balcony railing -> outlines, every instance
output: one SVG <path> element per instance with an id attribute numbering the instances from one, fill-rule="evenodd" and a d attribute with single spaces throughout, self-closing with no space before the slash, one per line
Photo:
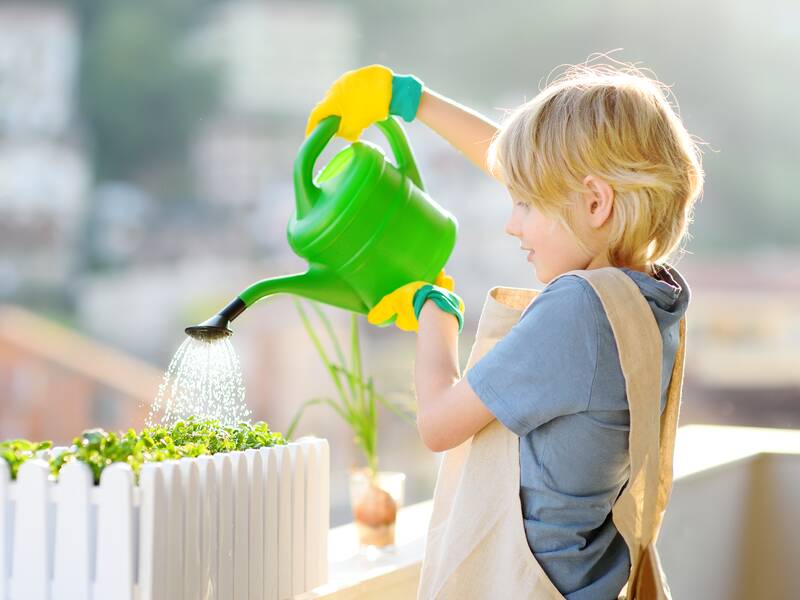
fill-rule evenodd
<path id="1" fill-rule="evenodd" d="M 674 598 L 702 598 L 706 600 L 741 600 L 757 598 L 761 600 L 800 598 L 800 515 L 800 430 L 784 430 L 691 425 L 678 430 L 674 466 L 675 484 L 658 543 L 662 561 Z M 395 600 L 415 598 L 432 500 L 400 509 L 397 525 L 397 552 L 372 562 L 358 555 L 354 526 L 350 524 L 331 529 L 329 537 L 329 582 L 306 593 L 295 596 L 294 600 L 347 600 L 368 599 Z"/>

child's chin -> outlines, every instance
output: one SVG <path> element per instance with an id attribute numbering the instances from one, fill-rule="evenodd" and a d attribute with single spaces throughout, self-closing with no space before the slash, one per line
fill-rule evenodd
<path id="1" fill-rule="evenodd" d="M 538 268 L 534 268 L 536 274 L 536 278 L 545 285 L 549 283 L 552 278 L 553 277 L 543 270 Z"/>
<path id="2" fill-rule="evenodd" d="M 539 266 L 534 268 L 535 270 L 537 279 L 545 285 L 549 284 L 550 282 L 563 273 L 567 270 L 550 269 Z"/>

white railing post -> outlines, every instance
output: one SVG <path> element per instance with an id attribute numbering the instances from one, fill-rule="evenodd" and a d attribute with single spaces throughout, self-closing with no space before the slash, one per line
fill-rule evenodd
<path id="1" fill-rule="evenodd" d="M 320 541 L 320 526 L 319 492 L 318 445 L 316 439 L 311 437 L 298 440 L 304 453 L 305 469 L 304 495 L 305 499 L 305 533 L 304 554 L 305 574 L 304 591 L 310 590 L 319 584 L 318 545 Z"/>
<path id="2" fill-rule="evenodd" d="M 166 540 L 165 523 L 167 515 L 167 503 L 163 469 L 156 463 L 144 464 L 140 473 L 140 508 L 139 531 L 139 578 L 140 600 L 167 600 L 166 591 L 166 576 L 165 572 L 166 562 Z"/>
<path id="3" fill-rule="evenodd" d="M 90 521 L 92 511 L 91 502 L 91 493 L 94 487 L 93 476 L 88 466 L 82 462 L 72 461 L 61 468 L 56 486 L 56 526 L 54 550 L 54 565 L 53 600 L 72 600 L 76 598 L 89 598 L 92 587 L 93 540 L 89 540 L 92 529 Z"/>
<path id="4" fill-rule="evenodd" d="M 292 465 L 288 446 L 277 446 L 273 448 L 276 453 L 278 503 L 277 518 L 278 542 L 277 546 L 278 578 L 278 596 L 281 600 L 293 594 L 292 558 L 293 554 L 292 520 L 293 516 L 292 505 Z"/>
<path id="5" fill-rule="evenodd" d="M 202 498 L 201 503 L 201 536 L 200 544 L 201 552 L 200 573 L 201 597 L 205 600 L 212 600 L 219 598 L 218 587 L 218 566 L 219 562 L 217 550 L 218 538 L 218 522 L 219 518 L 218 505 L 218 485 L 216 464 L 210 456 L 202 456 L 197 459 L 199 468 L 200 476 L 199 480 Z"/>
<path id="6" fill-rule="evenodd" d="M 179 460 L 183 485 L 183 529 L 184 535 L 183 546 L 184 550 L 183 573 L 182 577 L 183 581 L 182 596 L 183 600 L 196 600 L 201 597 L 201 536 L 201 495 L 199 483 L 199 469 L 197 459 L 183 458 Z"/>
<path id="7" fill-rule="evenodd" d="M 280 553 L 279 522 L 280 478 L 278 460 L 283 454 L 274 447 L 260 449 L 264 470 L 264 560 L 263 576 L 264 580 L 263 600 L 279 600 L 279 557 Z"/>
<path id="8" fill-rule="evenodd" d="M 302 445 L 296 442 L 290 442 L 288 446 L 291 463 L 291 480 L 292 492 L 291 496 L 292 512 L 292 594 L 302 593 L 305 589 L 305 500 L 305 466 Z"/>
<path id="9" fill-rule="evenodd" d="M 11 598 L 15 600 L 49 600 L 49 559 L 48 542 L 49 514 L 48 507 L 49 497 L 48 466 L 46 462 L 40 459 L 31 459 L 21 465 L 17 476 L 14 521 L 14 538 L 12 559 Z"/>
<path id="10" fill-rule="evenodd" d="M 134 566 L 133 549 L 133 509 L 132 500 L 133 474 L 130 466 L 124 463 L 114 463 L 103 470 L 98 490 L 97 548 L 95 598 L 113 598 L 121 600 L 133 600 Z"/>
<path id="11" fill-rule="evenodd" d="M 234 559 L 233 600 L 247 600 L 249 582 L 248 577 L 249 560 L 248 555 L 249 502 L 248 495 L 248 471 L 244 452 L 240 451 L 230 452 L 232 468 L 234 499 Z"/>
<path id="12" fill-rule="evenodd" d="M 218 515 L 219 513 L 218 524 L 217 551 L 219 572 L 218 578 L 217 599 L 226 600 L 233 598 L 234 552 L 233 538 L 234 530 L 233 481 L 231 460 L 228 454 L 218 454 L 211 457 L 217 468 Z"/>
<path id="13" fill-rule="evenodd" d="M 167 505 L 166 518 L 164 522 L 166 534 L 166 550 L 165 563 L 166 595 L 171 600 L 181 597 L 183 586 L 183 562 L 185 558 L 183 543 L 183 488 L 181 470 L 177 460 L 169 460 L 161 463 L 165 484 Z"/>
<path id="14" fill-rule="evenodd" d="M 10 498 L 9 498 L 11 482 L 9 464 L 4 460 L 0 459 L 0 600 L 8 600 L 9 596 L 8 581 L 10 575 L 6 567 L 11 549 L 8 545 L 10 534 L 14 525 L 13 520 L 9 520 L 7 517 L 10 507 Z"/>
<path id="15" fill-rule="evenodd" d="M 328 584 L 329 576 L 328 547 L 328 538 L 330 526 L 330 451 L 327 439 L 322 438 L 319 449 L 320 451 L 320 459 L 319 463 L 320 473 L 320 527 L 323 537 L 322 541 L 318 546 L 318 559 L 320 580 L 318 585 Z"/>
<path id="16" fill-rule="evenodd" d="M 264 516 L 264 471 L 260 451 L 253 449 L 249 449 L 244 452 L 249 482 L 248 491 L 248 511 L 249 529 L 247 533 L 248 539 L 248 588 L 247 599 L 252 600 L 261 600 L 264 593 L 264 529 L 265 525 Z"/>

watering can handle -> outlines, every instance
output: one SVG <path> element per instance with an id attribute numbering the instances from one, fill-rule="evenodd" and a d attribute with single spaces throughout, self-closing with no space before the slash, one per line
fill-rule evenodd
<path id="1" fill-rule="evenodd" d="M 424 186 L 413 155 L 404 132 L 400 124 L 396 121 L 394 117 L 390 116 L 386 120 L 374 123 L 382 131 L 389 142 L 396 160 L 398 169 L 411 179 L 420 190 L 424 191 Z"/>
<path id="2" fill-rule="evenodd" d="M 321 120 L 317 126 L 303 143 L 294 166 L 294 181 L 297 199 L 297 217 L 301 218 L 311 210 L 318 200 L 320 189 L 313 183 L 313 168 L 320 155 L 338 130 L 341 118 L 337 115 L 332 115 Z M 424 191 L 424 187 L 413 155 L 402 128 L 392 116 L 375 124 L 384 133 L 392 149 L 399 170 L 411 179 L 417 187 Z"/>
<path id="3" fill-rule="evenodd" d="M 296 208 L 299 219 L 309 212 L 318 199 L 321 190 L 313 183 L 313 168 L 322 152 L 338 130 L 341 118 L 335 114 L 321 120 L 317 126 L 306 139 L 303 144 L 294 165 L 294 181 L 297 204 Z"/>

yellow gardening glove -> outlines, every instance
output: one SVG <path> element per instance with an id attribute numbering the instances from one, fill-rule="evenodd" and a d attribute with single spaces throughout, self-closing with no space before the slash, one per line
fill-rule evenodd
<path id="1" fill-rule="evenodd" d="M 367 127 L 374 123 L 388 118 L 392 92 L 393 72 L 387 67 L 377 64 L 346 72 L 333 83 L 323 98 L 312 111 L 307 122 L 306 137 L 310 134 L 323 118 L 336 114 L 341 117 L 338 135 L 352 142 L 356 141 Z"/>
<path id="2" fill-rule="evenodd" d="M 368 322 L 373 325 L 384 326 L 394 324 L 403 331 L 418 331 L 418 321 L 414 311 L 413 301 L 415 293 L 422 287 L 429 284 L 425 281 L 416 281 L 404 285 L 382 298 L 368 314 Z M 434 284 L 452 292 L 454 288 L 454 280 L 442 268 Z M 464 310 L 463 302 L 459 300 L 459 308 L 462 314 Z"/>
<path id="3" fill-rule="evenodd" d="M 446 274 L 444 269 L 442 269 L 439 274 L 434 284 L 447 289 L 450 291 L 454 291 L 454 279 L 450 276 Z"/>

